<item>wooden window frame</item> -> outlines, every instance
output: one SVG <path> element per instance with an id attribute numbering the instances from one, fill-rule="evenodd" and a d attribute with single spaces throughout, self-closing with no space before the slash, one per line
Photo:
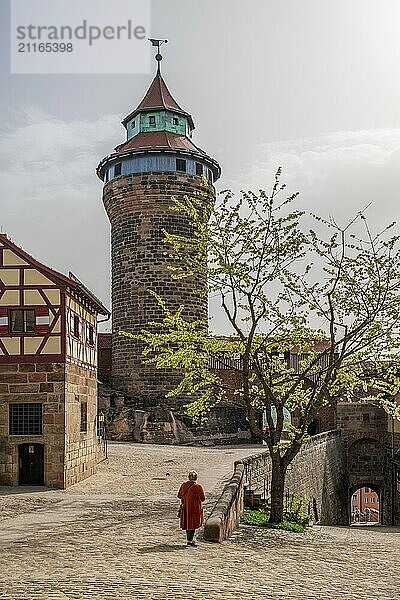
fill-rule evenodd
<path id="1" fill-rule="evenodd" d="M 185 159 L 177 158 L 176 159 L 176 171 L 183 172 L 181 173 L 186 173 L 187 171 L 187 162 Z M 183 168 L 179 168 L 179 166 L 184 166 L 184 170 Z"/>
<path id="2" fill-rule="evenodd" d="M 80 316 L 75 313 L 73 313 L 73 329 L 72 333 L 73 335 L 76 339 L 80 339 L 81 328 L 80 323 Z"/>
<path id="3" fill-rule="evenodd" d="M 35 308 L 14 307 L 8 309 L 8 328 L 9 334 L 14 335 L 35 335 L 36 331 L 36 312 Z M 13 330 L 13 323 L 12 316 L 15 311 L 26 313 L 30 312 L 33 313 L 33 331 L 26 331 L 27 321 L 24 313 L 22 318 L 23 326 L 22 330 Z"/>
<path id="4" fill-rule="evenodd" d="M 88 345 L 93 346 L 95 345 L 95 339 L 94 330 L 94 326 L 90 324 L 88 324 L 87 327 L 87 341 Z"/>

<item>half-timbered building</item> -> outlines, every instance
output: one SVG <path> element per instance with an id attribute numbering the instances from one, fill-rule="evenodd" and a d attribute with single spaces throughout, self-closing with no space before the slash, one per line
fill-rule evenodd
<path id="1" fill-rule="evenodd" d="M 0 485 L 45 485 L 50 487 L 65 488 L 94 473 L 102 452 L 97 433 L 97 330 L 98 314 L 109 318 L 109 312 L 97 298 L 75 277 L 70 273 L 68 277 L 42 264 L 16 245 L 5 234 L 0 234 Z"/>

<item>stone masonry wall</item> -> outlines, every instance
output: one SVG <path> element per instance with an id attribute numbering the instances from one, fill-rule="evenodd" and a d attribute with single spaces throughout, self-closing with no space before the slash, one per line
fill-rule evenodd
<path id="1" fill-rule="evenodd" d="M 72 485 L 85 478 L 95 473 L 97 464 L 102 457 L 102 451 L 97 438 L 97 381 L 96 372 L 71 364 L 66 364 L 66 415 L 65 444 L 65 487 Z M 81 403 L 86 403 L 87 409 L 87 427 L 86 431 L 81 431 Z"/>
<path id="2" fill-rule="evenodd" d="M 400 525 L 400 432 L 395 432 L 389 431 L 386 440 L 384 448 L 383 473 L 385 484 L 382 496 L 383 501 L 382 514 L 383 523 L 389 525 Z"/>
<path id="3" fill-rule="evenodd" d="M 346 454 L 340 430 L 336 430 L 314 436 L 304 444 L 288 471 L 286 481 L 286 491 L 297 492 L 310 501 L 314 500 L 320 524 L 348 525 L 347 500 Z M 220 497 L 205 524 L 204 535 L 205 540 L 220 542 L 227 538 L 239 524 L 240 513 L 243 509 L 243 488 L 263 495 L 267 481 L 271 481 L 271 462 L 267 451 L 246 458 L 235 463 L 233 476 L 224 488 Z"/>
<path id="4" fill-rule="evenodd" d="M 354 442 L 363 438 L 374 439 L 384 444 L 387 431 L 387 415 L 381 407 L 369 404 L 351 403 L 339 402 L 337 405 L 337 427 L 343 431 L 345 443 L 349 448 Z"/>
<path id="5" fill-rule="evenodd" d="M 64 405 L 64 389 L 65 365 L 61 363 L 41 364 L 30 364 L 25 363 L 0 365 L 0 485 L 18 486 L 18 445 L 29 443 L 44 444 L 44 482 L 46 486 L 60 488 L 64 486 Z M 9 436 L 9 403 L 28 403 L 43 403 L 43 428 L 42 435 L 28 436 Z"/>
<path id="6" fill-rule="evenodd" d="M 341 432 L 336 430 L 328 432 L 315 436 L 310 440 L 306 442 L 297 456 L 287 474 L 287 488 L 291 491 L 296 491 L 307 498 L 315 500 L 320 524 L 346 525 L 348 521 L 347 492 L 347 476 L 346 453 Z"/>
<path id="7" fill-rule="evenodd" d="M 193 289 L 205 284 L 199 279 L 174 281 L 167 267 L 172 264 L 166 253 L 168 249 L 163 240 L 163 229 L 176 234 L 191 236 L 191 223 L 187 218 L 171 210 L 171 196 L 201 197 L 206 212 L 215 199 L 214 187 L 204 185 L 201 178 L 182 173 L 143 173 L 117 178 L 107 183 L 104 188 L 103 200 L 111 225 L 112 267 L 112 301 L 113 323 L 112 388 L 130 393 L 137 409 L 144 409 L 165 402 L 165 394 L 175 386 L 178 380 L 176 373 L 170 370 L 157 370 L 153 367 L 142 365 L 140 342 L 118 335 L 119 330 L 137 333 L 152 321 L 162 321 L 163 311 L 147 290 L 152 289 L 166 301 L 169 308 L 174 310 L 184 304 L 186 316 L 191 319 L 207 318 L 207 300 L 193 293 Z M 179 404 L 187 399 L 168 399 L 168 405 Z"/>
<path id="8" fill-rule="evenodd" d="M 288 468 L 286 479 L 286 490 L 290 492 L 297 492 L 309 500 L 315 499 L 318 513 L 319 521 L 323 524 L 347 524 L 347 471 L 345 446 L 340 431 L 335 430 L 314 436 L 304 443 L 299 453 Z M 267 490 L 271 477 L 271 465 L 268 451 L 247 458 L 242 461 L 245 466 L 245 486 L 255 492 L 263 494 L 265 481 Z"/>
<path id="9" fill-rule="evenodd" d="M 400 434 L 396 433 L 397 422 L 392 433 L 392 421 L 382 408 L 372 404 L 338 403 L 337 410 L 338 425 L 342 430 L 348 456 L 348 475 L 349 481 L 348 500 L 350 501 L 351 494 L 361 487 L 369 487 L 378 493 L 380 502 L 380 519 L 383 524 L 387 525 L 400 521 L 400 508 L 397 503 L 394 480 L 393 454 L 397 452 L 400 447 Z"/>

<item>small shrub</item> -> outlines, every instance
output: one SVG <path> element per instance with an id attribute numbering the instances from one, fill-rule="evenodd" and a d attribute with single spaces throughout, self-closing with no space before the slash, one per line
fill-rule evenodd
<path id="1" fill-rule="evenodd" d="M 306 528 L 306 525 L 295 522 L 290 521 L 285 518 L 281 523 L 274 524 L 269 522 L 269 512 L 264 510 L 245 510 L 242 514 L 241 518 L 241 522 L 248 525 L 277 529 L 283 530 L 291 532 L 300 533 L 304 532 Z"/>
<path id="2" fill-rule="evenodd" d="M 284 520 L 301 525 L 305 526 L 309 525 L 312 519 L 311 515 L 308 511 L 308 504 L 305 498 L 299 494 L 295 492 L 295 493 L 285 495 L 284 514 Z"/>

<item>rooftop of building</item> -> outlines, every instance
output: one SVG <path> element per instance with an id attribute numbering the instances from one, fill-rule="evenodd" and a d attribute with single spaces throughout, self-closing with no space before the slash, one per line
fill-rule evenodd
<path id="1" fill-rule="evenodd" d="M 25 261 L 33 266 L 47 277 L 61 286 L 68 288 L 74 291 L 83 299 L 93 306 L 97 313 L 106 316 L 110 316 L 110 312 L 96 296 L 71 272 L 67 276 L 44 264 L 32 256 L 10 239 L 8 235 L 4 233 L 0 233 L 0 240 L 6 247 L 14 252 Z"/>
<path id="2" fill-rule="evenodd" d="M 122 124 L 126 127 L 127 122 L 135 117 L 138 113 L 143 112 L 162 110 L 168 110 L 181 115 L 185 116 L 188 120 L 191 129 L 194 129 L 194 123 L 191 115 L 180 107 L 171 94 L 160 72 L 158 70 L 143 99 L 135 109 L 123 119 Z"/>

